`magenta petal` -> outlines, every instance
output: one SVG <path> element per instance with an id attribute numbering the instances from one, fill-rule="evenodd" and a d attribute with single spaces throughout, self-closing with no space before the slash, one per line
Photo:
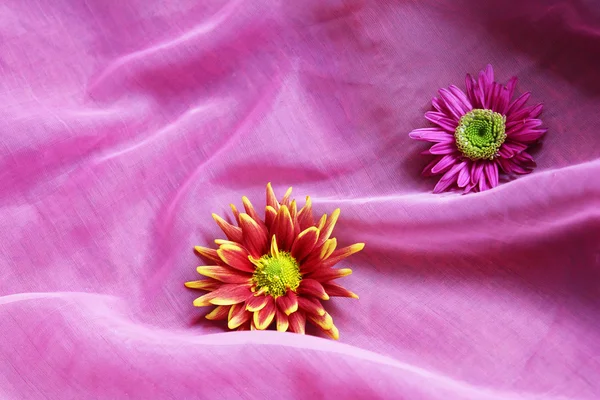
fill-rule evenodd
<path id="1" fill-rule="evenodd" d="M 493 84 L 491 94 L 491 109 L 495 111 L 496 111 L 500 108 L 498 108 L 498 103 L 500 95 L 501 85 L 495 82 L 493 82 Z"/>
<path id="2" fill-rule="evenodd" d="M 485 69 L 485 74 L 488 83 L 492 83 L 494 80 L 494 73 L 493 68 L 491 64 L 488 64 Z"/>
<path id="3" fill-rule="evenodd" d="M 422 128 L 420 129 L 416 129 L 409 133 L 409 137 L 416 140 L 434 142 L 449 142 L 454 140 L 454 136 L 446 132 L 436 128 Z"/>
<path id="4" fill-rule="evenodd" d="M 519 142 L 514 142 L 510 140 L 507 140 L 502 146 L 501 150 L 506 148 L 508 152 L 512 154 L 511 157 L 517 154 L 521 152 L 527 148 L 527 145 L 523 143 Z"/>
<path id="5" fill-rule="evenodd" d="M 513 157 L 515 153 L 514 152 L 512 148 L 506 146 L 502 146 L 498 152 L 498 156 L 502 158 L 509 158 Z"/>
<path id="6" fill-rule="evenodd" d="M 513 95 L 517 84 L 518 82 L 518 78 L 515 76 L 514 76 L 507 82 L 506 87 L 508 90 L 508 99 L 512 98 Z"/>
<path id="7" fill-rule="evenodd" d="M 506 130 L 507 136 L 514 132 L 525 129 L 532 129 L 538 127 L 542 125 L 542 121 L 538 119 L 528 119 L 524 120 L 513 121 L 506 124 Z"/>
<path id="8" fill-rule="evenodd" d="M 449 169 L 456 163 L 457 159 L 456 155 L 452 154 L 448 154 L 441 158 L 430 170 L 432 174 L 444 173 L 445 172 Z"/>
<path id="9" fill-rule="evenodd" d="M 442 143 L 438 143 L 434 145 L 429 149 L 429 153 L 432 154 L 439 155 L 446 154 L 450 154 L 456 152 L 457 150 L 456 146 L 454 142 L 444 142 Z"/>
<path id="10" fill-rule="evenodd" d="M 517 111 L 520 110 L 527 101 L 531 95 L 530 92 L 525 92 L 527 93 L 524 93 L 514 101 L 510 104 L 509 108 L 506 114 L 508 119 L 508 117 L 512 117 L 512 113 Z"/>
<path id="11" fill-rule="evenodd" d="M 471 170 L 471 181 L 473 184 L 477 184 L 483 172 L 483 163 L 479 161 L 475 161 L 472 163 Z"/>
<path id="12" fill-rule="evenodd" d="M 436 124 L 449 132 L 454 133 L 454 131 L 458 125 L 458 122 L 453 120 L 449 118 L 444 114 L 435 112 L 426 112 L 425 115 L 426 119 Z"/>
<path id="13" fill-rule="evenodd" d="M 465 188 L 463 192 L 464 194 L 468 194 L 467 193 L 471 192 L 476 185 L 472 183 L 469 183 Z"/>
<path id="14" fill-rule="evenodd" d="M 547 132 L 547 129 L 531 129 L 527 130 L 524 130 L 520 132 L 516 133 L 510 135 L 510 139 L 523 142 L 532 142 L 537 140 Z"/>
<path id="15" fill-rule="evenodd" d="M 493 188 L 497 186 L 499 177 L 498 176 L 498 167 L 495 162 L 487 162 L 486 161 L 484 170 L 486 177 L 486 178 L 489 183 L 491 188 Z"/>
<path id="16" fill-rule="evenodd" d="M 486 178 L 485 174 L 482 174 L 478 182 L 478 187 L 480 192 L 484 191 L 489 189 L 488 184 L 487 186 Z"/>
<path id="17" fill-rule="evenodd" d="M 446 103 L 448 109 L 452 114 L 455 120 L 458 122 L 462 116 L 470 110 L 463 111 L 463 107 L 460 100 L 454 96 L 452 92 L 446 89 L 440 89 L 439 91 L 440 95 Z"/>
<path id="18" fill-rule="evenodd" d="M 431 169 L 439 162 L 440 158 L 444 158 L 439 156 L 435 158 L 431 162 L 426 165 L 421 174 L 424 177 L 432 176 L 433 175 Z"/>
<path id="19" fill-rule="evenodd" d="M 468 184 L 470 180 L 470 176 L 469 169 L 470 168 L 466 167 L 462 169 L 461 169 L 458 175 L 457 181 L 457 185 L 462 188 L 463 188 Z"/>
<path id="20" fill-rule="evenodd" d="M 483 108 L 489 108 L 488 104 L 488 100 L 489 96 L 487 94 L 487 85 L 483 71 L 481 71 L 479 75 L 478 83 L 479 91 L 478 95 L 480 103 Z"/>
<path id="21" fill-rule="evenodd" d="M 457 175 L 462 169 L 466 167 L 466 163 L 465 162 L 455 165 L 447 172 L 443 175 L 434 188 L 433 193 L 440 193 L 444 191 L 454 183 L 456 183 Z"/>
<path id="22" fill-rule="evenodd" d="M 523 150 L 516 158 L 516 159 L 522 161 L 526 161 L 534 163 L 533 157 L 528 153 L 524 151 Z"/>
<path id="23" fill-rule="evenodd" d="M 462 114 L 466 114 L 467 113 L 473 109 L 473 107 L 471 103 L 464 92 L 456 86 L 452 85 L 448 88 L 458 101 L 462 108 L 461 107 Z"/>
<path id="24" fill-rule="evenodd" d="M 435 109 L 439 112 L 443 112 L 443 101 L 436 97 L 435 96 L 432 100 L 432 104 Z"/>

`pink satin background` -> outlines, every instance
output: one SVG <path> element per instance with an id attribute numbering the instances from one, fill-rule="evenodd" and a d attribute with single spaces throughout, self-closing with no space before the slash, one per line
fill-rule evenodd
<path id="1" fill-rule="evenodd" d="M 0 341 L 0 397 L 10 399 L 286 398 L 309 399 L 600 399 L 600 110 L 597 58 L 600 53 L 600 7 L 592 0 L 479 1 L 255 0 L 250 1 L 138 0 L 4 0 L 0 6 Z M 269 180 L 280 197 L 290 184 L 299 203 L 309 194 L 319 214 L 343 209 L 335 234 L 341 246 L 366 241 L 366 249 L 343 264 L 355 273 L 339 282 L 360 295 L 360 300 L 334 299 L 326 304 L 341 332 L 340 341 L 274 332 L 224 332 L 224 326 L 206 321 L 191 301 L 201 293 L 185 289 L 182 282 L 197 278 L 193 245 L 207 245 L 222 236 L 209 213 L 223 214 L 244 195 L 260 206 Z M 533 153 L 539 167 L 533 173 L 478 195 L 430 194 L 436 180 L 419 177 L 427 158 L 418 154 L 428 146 L 408 139 L 408 131 L 427 124 L 423 116 L 438 87 L 463 84 L 466 72 L 476 73 L 488 63 L 493 64 L 500 82 L 518 74 L 518 93 L 532 91 L 532 101 L 546 104 L 542 117 L 550 132 Z"/>

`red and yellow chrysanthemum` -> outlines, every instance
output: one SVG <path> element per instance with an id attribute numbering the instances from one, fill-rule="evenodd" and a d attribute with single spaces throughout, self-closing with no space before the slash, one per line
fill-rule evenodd
<path id="1" fill-rule="evenodd" d="M 330 216 L 323 215 L 318 222 L 314 222 L 310 197 L 306 198 L 306 204 L 299 211 L 295 200 L 290 200 L 292 188 L 288 189 L 282 200 L 278 201 L 269 182 L 266 192 L 266 205 L 264 221 L 247 198 L 242 198 L 246 213 L 239 213 L 235 206 L 231 206 L 237 226 L 229 223 L 214 213 L 214 219 L 226 235 L 227 240 L 214 240 L 220 248 L 216 249 L 197 246 L 196 251 L 212 265 L 197 267 L 204 279 L 185 283 L 185 287 L 203 290 L 208 292 L 194 301 L 195 307 L 216 306 L 205 318 L 211 320 L 227 320 L 228 329 L 247 330 L 264 330 L 274 325 L 278 331 L 289 331 L 304 334 L 307 320 L 319 327 L 333 339 L 339 339 L 339 332 L 321 302 L 335 296 L 358 298 L 355 294 L 332 281 L 351 274 L 352 270 L 348 268 L 333 268 L 337 263 L 364 248 L 364 243 L 359 243 L 338 249 L 336 238 L 330 237 L 341 212 L 337 208 Z"/>

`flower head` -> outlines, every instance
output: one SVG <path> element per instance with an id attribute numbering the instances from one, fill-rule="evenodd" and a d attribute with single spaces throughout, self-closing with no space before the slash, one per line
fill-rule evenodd
<path id="1" fill-rule="evenodd" d="M 482 191 L 498 186 L 500 172 L 509 175 L 530 173 L 535 166 L 532 156 L 526 152 L 529 146 L 545 135 L 546 129 L 540 128 L 542 122 L 538 118 L 544 108 L 541 104 L 525 107 L 530 95 L 529 91 L 512 101 L 517 81 L 516 77 L 511 78 L 505 86 L 494 81 L 493 67 L 489 65 L 480 73 L 477 80 L 467 73 L 466 80 L 466 93 L 454 85 L 439 91 L 440 97 L 433 98 L 432 103 L 436 111 L 426 112 L 425 117 L 437 126 L 433 128 L 423 128 L 412 131 L 409 135 L 412 139 L 436 143 L 424 153 L 434 155 L 434 159 L 426 166 L 423 172 L 425 176 L 442 175 L 434 189 L 434 193 L 439 193 L 457 186 L 466 193 L 473 191 Z"/>
<path id="2" fill-rule="evenodd" d="M 197 246 L 196 251 L 212 265 L 196 268 L 205 279 L 185 283 L 186 287 L 209 292 L 193 301 L 195 306 L 216 306 L 205 318 L 212 320 L 227 320 L 229 329 L 246 330 L 264 330 L 274 324 L 278 331 L 289 331 L 304 334 L 307 320 L 319 327 L 332 338 L 339 339 L 339 333 L 331 317 L 324 308 L 320 300 L 329 300 L 330 296 L 358 298 L 355 294 L 332 281 L 353 273 L 349 268 L 332 268 L 340 261 L 364 248 L 363 242 L 337 250 L 337 239 L 330 237 L 341 212 L 337 208 L 330 216 L 324 215 L 316 224 L 313 218 L 311 200 L 307 196 L 305 205 L 299 211 L 295 200 L 290 200 L 291 188 L 287 191 L 282 200 L 278 201 L 270 184 L 267 184 L 265 218 L 261 218 L 248 199 L 243 197 L 245 213 L 239 213 L 235 206 L 231 205 L 237 226 L 231 224 L 214 213 L 213 218 L 224 232 L 228 240 L 214 240 L 220 248 L 216 249 Z"/>

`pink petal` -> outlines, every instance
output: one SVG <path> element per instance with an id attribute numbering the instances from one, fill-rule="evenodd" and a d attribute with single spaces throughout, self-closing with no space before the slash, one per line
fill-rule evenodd
<path id="1" fill-rule="evenodd" d="M 474 185 L 478 183 L 483 172 L 483 163 L 479 161 L 476 161 L 472 163 L 471 170 L 471 181 Z"/>
<path id="2" fill-rule="evenodd" d="M 489 186 L 487 185 L 486 178 L 485 174 L 482 174 L 479 180 L 479 185 L 478 183 L 479 191 L 482 192 L 489 189 Z"/>
<path id="3" fill-rule="evenodd" d="M 506 157 L 503 158 L 510 158 L 519 153 L 527 148 L 527 145 L 519 142 L 514 142 L 509 139 L 507 139 L 507 140 L 502 146 L 499 152 L 501 156 L 504 154 L 508 153 L 510 155 Z"/>
<path id="4" fill-rule="evenodd" d="M 461 111 L 461 107 L 458 100 L 451 92 L 446 89 L 440 89 L 439 91 L 440 95 L 445 102 L 448 109 L 451 113 L 455 120 L 458 122 L 463 114 Z"/>
<path id="5" fill-rule="evenodd" d="M 449 132 L 453 133 L 458 125 L 457 121 L 453 120 L 444 114 L 435 112 L 425 112 L 425 118 L 443 128 Z"/>
<path id="6" fill-rule="evenodd" d="M 531 95 L 530 92 L 525 92 L 527 93 L 524 93 L 511 103 L 507 112 L 506 113 L 507 117 L 511 116 L 512 113 L 517 111 L 520 110 L 527 101 Z"/>
<path id="7" fill-rule="evenodd" d="M 465 114 L 473 109 L 473 107 L 471 103 L 463 91 L 458 88 L 458 87 L 454 85 L 450 85 L 449 89 L 459 101 L 462 107 L 462 111 L 464 115 Z"/>
<path id="8" fill-rule="evenodd" d="M 463 192 L 463 194 L 466 194 L 472 191 L 476 185 L 472 183 L 469 183 L 465 188 Z"/>
<path id="9" fill-rule="evenodd" d="M 502 88 L 500 93 L 498 102 L 497 107 L 497 112 L 501 113 L 501 114 L 505 115 L 509 102 L 510 99 L 509 90 L 505 88 Z"/>
<path id="10" fill-rule="evenodd" d="M 517 155 L 516 159 L 522 161 L 528 161 L 534 163 L 533 157 L 528 153 L 524 151 Z"/>
<path id="11" fill-rule="evenodd" d="M 484 73 L 482 70 L 479 75 L 478 83 L 479 89 L 479 99 L 483 108 L 489 108 L 488 101 L 489 96 L 487 94 L 488 90 L 487 88 L 487 84 Z"/>
<path id="12" fill-rule="evenodd" d="M 454 142 L 444 142 L 442 143 L 438 143 L 434 145 L 429 149 L 429 153 L 432 154 L 438 155 L 445 154 L 449 154 L 453 153 L 457 151 L 457 149 Z"/>
<path id="13" fill-rule="evenodd" d="M 479 97 L 478 93 L 477 84 L 474 78 L 469 74 L 467 74 L 465 79 L 466 89 L 467 87 L 466 93 L 474 109 L 475 108 L 481 108 L 481 105 L 479 101 Z"/>
<path id="14" fill-rule="evenodd" d="M 500 94 L 501 85 L 493 81 L 492 85 L 490 102 L 492 110 L 497 111 L 498 109 L 498 101 Z"/>
<path id="15" fill-rule="evenodd" d="M 510 138 L 513 140 L 523 142 L 532 142 L 537 140 L 547 132 L 547 129 L 530 129 L 528 130 L 524 130 L 517 133 L 511 134 Z"/>
<path id="16" fill-rule="evenodd" d="M 437 156 L 436 158 L 426 165 L 421 174 L 424 177 L 432 176 L 433 174 L 431 170 L 439 161 L 439 160 L 449 156 L 440 157 L 442 156 Z"/>
<path id="17" fill-rule="evenodd" d="M 435 97 L 432 100 L 432 104 L 435 109 L 439 112 L 443 112 L 443 103 L 439 98 Z"/>
<path id="18" fill-rule="evenodd" d="M 543 108 L 543 104 L 538 104 L 538 105 L 525 108 L 518 111 L 513 112 L 510 116 L 510 120 L 519 120 L 523 119 L 536 118 L 540 115 Z"/>
<path id="19" fill-rule="evenodd" d="M 518 78 L 515 76 L 514 76 L 507 82 L 506 87 L 508 90 L 508 99 L 512 98 L 513 95 L 517 84 L 518 82 Z"/>
<path id="20" fill-rule="evenodd" d="M 458 186 L 462 188 L 466 186 L 469 182 L 470 180 L 470 176 L 469 169 L 470 168 L 466 167 L 462 169 L 461 169 L 458 176 L 457 181 Z"/>
<path id="21" fill-rule="evenodd" d="M 457 159 L 456 155 L 452 154 L 448 154 L 441 158 L 431 169 L 431 173 L 436 174 L 445 172 L 449 169 L 456 163 Z"/>
<path id="22" fill-rule="evenodd" d="M 493 68 L 491 64 L 488 64 L 485 69 L 485 73 L 487 80 L 487 81 L 490 85 L 494 80 L 494 73 Z"/>
<path id="23" fill-rule="evenodd" d="M 409 133 L 409 137 L 416 140 L 434 142 L 448 142 L 453 140 L 454 136 L 448 133 L 437 128 L 422 128 L 420 129 L 416 129 Z"/>
<path id="24" fill-rule="evenodd" d="M 447 172 L 443 175 L 434 188 L 433 193 L 441 193 L 449 187 L 456 182 L 457 175 L 462 169 L 466 167 L 466 163 L 465 162 L 455 165 Z"/>
<path id="25" fill-rule="evenodd" d="M 527 119 L 521 120 L 512 121 L 506 124 L 507 136 L 514 132 L 516 132 L 522 129 L 530 129 L 538 127 L 542 125 L 542 121 L 539 119 Z"/>
<path id="26" fill-rule="evenodd" d="M 498 186 L 498 167 L 495 162 L 486 162 L 485 165 L 484 171 L 488 182 L 489 182 L 491 188 Z"/>

